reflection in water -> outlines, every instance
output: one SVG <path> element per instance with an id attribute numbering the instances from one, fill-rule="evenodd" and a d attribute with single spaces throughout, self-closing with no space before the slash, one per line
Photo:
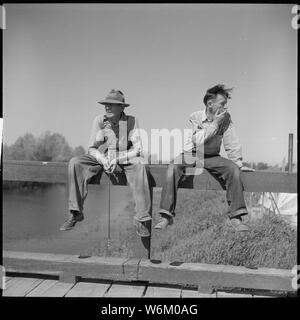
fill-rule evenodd
<path id="1" fill-rule="evenodd" d="M 68 215 L 68 191 L 66 185 L 47 185 L 47 186 L 32 190 L 4 190 L 3 195 L 3 246 L 4 250 L 43 252 L 74 254 L 97 254 L 104 255 L 107 248 L 108 220 L 108 189 L 103 186 L 97 187 L 90 185 L 84 212 L 85 220 L 77 224 L 74 230 L 62 232 L 58 228 Z M 115 246 L 111 255 L 126 256 L 130 255 L 130 244 L 136 240 L 132 225 L 133 211 L 133 205 L 131 201 L 131 194 L 129 188 L 114 185 L 111 189 L 111 210 L 110 214 L 111 226 L 111 246 Z"/>

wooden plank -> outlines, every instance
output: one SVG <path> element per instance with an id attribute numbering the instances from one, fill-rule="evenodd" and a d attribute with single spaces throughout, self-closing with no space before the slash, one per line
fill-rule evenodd
<path id="1" fill-rule="evenodd" d="M 46 291 L 57 283 L 58 283 L 58 280 L 51 280 L 47 279 L 43 281 L 36 287 L 25 296 L 30 297 L 38 297 L 43 296 L 43 295 Z"/>
<path id="2" fill-rule="evenodd" d="M 71 255 L 53 254 L 48 254 L 24 252 L 3 251 L 3 261 L 7 271 L 10 267 L 18 271 L 18 268 L 25 269 L 30 273 L 30 270 L 55 271 L 68 272 L 74 275 L 89 278 L 116 280 L 126 281 L 134 279 L 141 281 L 147 281 L 153 283 L 199 286 L 199 289 L 204 288 L 243 288 L 261 290 L 268 290 L 290 292 L 295 292 L 291 285 L 293 276 L 290 270 L 265 268 L 253 269 L 238 266 L 216 265 L 197 263 L 184 263 L 178 266 L 175 266 L 165 262 L 158 264 L 153 263 L 149 260 L 143 259 L 139 261 L 119 258 L 95 257 L 91 257 L 84 259 L 80 259 L 76 256 Z"/>
<path id="3" fill-rule="evenodd" d="M 8 282 L 13 278 L 11 277 L 4 276 L 2 279 L 2 283 L 3 287 L 1 286 L 2 291 L 4 289 L 5 290 L 7 288 Z"/>
<path id="4" fill-rule="evenodd" d="M 215 298 L 217 297 L 216 292 L 209 294 L 208 292 L 207 294 L 198 292 L 197 290 L 193 290 L 183 289 L 181 293 L 181 297 L 184 298 Z"/>
<path id="5" fill-rule="evenodd" d="M 16 278 L 12 279 L 8 282 L 7 287 L 3 292 L 3 296 L 14 296 L 19 297 L 24 296 L 37 286 L 44 280 L 41 279 L 29 278 L 19 277 L 21 278 Z"/>
<path id="6" fill-rule="evenodd" d="M 96 283 L 82 282 L 78 282 L 66 295 L 66 297 L 103 297 L 105 293 L 111 285 L 107 283 Z"/>
<path id="7" fill-rule="evenodd" d="M 249 269 L 244 267 L 195 263 L 184 263 L 178 266 L 173 266 L 165 262 L 158 264 L 151 263 L 151 261 L 142 259 L 139 264 L 138 275 L 138 280 L 148 281 L 154 283 L 165 283 L 183 285 L 193 285 L 198 284 L 200 290 L 205 287 L 205 293 L 207 293 L 207 289 L 218 288 L 241 288 L 258 289 L 271 290 L 294 291 L 291 285 L 292 274 L 289 270 L 265 268 L 253 269 Z"/>
<path id="8" fill-rule="evenodd" d="M 24 266 L 24 268 L 20 267 L 16 268 L 10 267 L 7 268 L 7 272 L 13 273 L 17 273 L 19 277 L 20 276 L 24 276 L 22 275 L 31 276 L 31 275 L 52 276 L 59 277 L 61 273 L 60 271 L 39 270 L 35 270 L 33 269 L 29 271 L 27 270 L 29 269 Z"/>
<path id="9" fill-rule="evenodd" d="M 41 297 L 61 297 L 65 296 L 70 289 L 75 285 L 71 283 L 65 283 L 58 281 L 53 285 L 51 286 L 41 294 Z"/>
<path id="10" fill-rule="evenodd" d="M 5 283 L 5 284 L 9 283 L 7 282 L 10 281 L 12 278 L 13 277 L 4 276 L 3 280 Z"/>
<path id="11" fill-rule="evenodd" d="M 81 276 L 87 278 L 118 280 L 124 281 L 129 280 L 124 272 L 123 264 L 129 259 L 93 256 L 83 259 L 79 259 L 78 256 L 70 255 L 26 252 L 4 251 L 3 254 L 3 263 L 7 270 L 12 269 L 16 270 L 21 269 L 21 270 L 30 273 L 32 269 L 36 272 L 50 273 L 57 272 L 65 272 L 77 276 Z M 130 275 L 130 280 L 133 278 Z"/>
<path id="12" fill-rule="evenodd" d="M 236 293 L 217 291 L 216 294 L 217 298 L 252 298 L 252 295 L 250 294 Z"/>
<path id="13" fill-rule="evenodd" d="M 104 297 L 142 297 L 145 287 L 144 285 L 121 284 L 120 284 L 113 284 L 105 295 Z"/>
<path id="14" fill-rule="evenodd" d="M 138 270 L 141 259 L 137 259 L 136 258 L 132 259 L 128 259 L 123 265 L 123 270 L 126 278 L 133 281 L 138 279 Z"/>
<path id="15" fill-rule="evenodd" d="M 148 286 L 146 291 L 144 297 L 162 297 L 179 298 L 181 295 L 181 289 L 177 288 L 164 287 Z"/>
<path id="16" fill-rule="evenodd" d="M 68 163 L 54 162 L 24 161 L 11 161 L 4 161 L 3 168 L 3 180 L 16 181 L 33 181 L 55 183 L 68 183 L 67 169 Z M 265 191 L 274 192 L 297 193 L 297 173 L 274 172 L 262 171 L 257 171 L 253 172 L 242 172 L 241 175 L 244 185 L 245 191 L 252 192 L 252 191 L 259 192 Z M 194 176 L 186 176 L 180 183 L 180 188 L 192 188 L 202 190 L 222 190 L 221 186 L 205 169 L 202 174 Z M 150 172 L 151 186 L 161 187 L 165 179 L 167 165 L 149 165 Z M 101 184 L 108 184 L 109 181 L 106 175 L 102 175 Z M 127 182 L 121 179 L 120 185 L 126 185 Z"/>

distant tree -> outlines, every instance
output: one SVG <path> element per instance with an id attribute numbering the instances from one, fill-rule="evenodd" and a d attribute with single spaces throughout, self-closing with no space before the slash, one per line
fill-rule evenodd
<path id="1" fill-rule="evenodd" d="M 259 170 L 263 170 L 268 169 L 268 164 L 263 162 L 258 162 L 255 169 Z"/>
<path id="2" fill-rule="evenodd" d="M 252 163 L 253 164 L 253 169 L 255 165 L 254 163 L 253 163 L 243 161 L 243 165 L 250 168 L 252 167 Z"/>
<path id="3" fill-rule="evenodd" d="M 47 131 L 40 136 L 37 140 L 31 133 L 27 133 L 23 136 L 18 138 L 15 143 L 9 146 L 5 143 L 3 146 L 3 158 L 6 160 L 26 160 L 47 161 L 68 162 L 72 157 L 84 155 L 86 152 L 82 146 L 78 146 L 73 149 L 68 143 L 63 135 L 56 133 L 52 133 L 49 131 Z"/>
<path id="4" fill-rule="evenodd" d="M 72 149 L 66 141 L 65 137 L 63 135 L 56 133 L 51 133 L 50 131 L 46 131 L 43 135 L 38 138 L 37 147 L 35 152 L 35 156 L 38 160 L 43 161 L 68 161 L 72 158 L 73 152 L 72 154 Z"/>
<path id="5" fill-rule="evenodd" d="M 74 149 L 70 147 L 63 135 L 56 133 L 52 133 L 48 130 L 37 139 L 32 134 L 26 133 L 23 137 L 19 137 L 12 145 L 3 144 L 3 160 L 25 160 L 48 161 L 67 162 L 74 156 L 79 156 L 85 154 L 85 149 L 81 146 L 79 146 Z M 14 188 L 33 187 L 41 184 L 33 182 L 20 182 L 4 181 L 2 185 L 4 189 Z"/>
<path id="6" fill-rule="evenodd" d="M 11 159 L 10 152 L 10 147 L 5 143 L 3 146 L 3 158 L 6 159 Z"/>
<path id="7" fill-rule="evenodd" d="M 79 147 L 75 147 L 73 152 L 73 156 L 80 156 L 85 154 L 86 153 L 85 149 L 81 146 L 77 146 Z"/>
<path id="8" fill-rule="evenodd" d="M 36 144 L 36 140 L 32 134 L 28 133 L 26 133 L 23 137 L 19 137 L 14 144 L 13 143 L 10 147 L 5 144 L 4 149 L 4 159 L 11 160 L 36 160 L 35 155 Z"/>

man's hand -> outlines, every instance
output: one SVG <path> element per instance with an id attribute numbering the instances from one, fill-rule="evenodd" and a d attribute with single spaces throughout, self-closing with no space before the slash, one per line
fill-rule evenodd
<path id="1" fill-rule="evenodd" d="M 219 109 L 214 116 L 213 122 L 214 122 L 219 125 L 221 124 L 225 116 L 226 112 L 227 113 L 226 109 L 225 111 L 219 111 L 222 109 Z"/>
<path id="2" fill-rule="evenodd" d="M 217 124 L 218 128 L 217 134 L 222 135 L 223 135 L 226 130 L 227 130 L 229 126 L 231 121 L 231 117 L 229 113 L 225 109 L 225 111 L 218 113 L 218 110 L 217 112 L 214 119 L 214 122 Z"/>
<path id="3" fill-rule="evenodd" d="M 98 162 L 98 163 L 103 165 L 105 171 L 109 170 L 110 169 L 110 165 L 108 160 L 106 156 L 105 158 L 105 156 L 101 154 L 97 154 L 96 159 Z"/>
<path id="4" fill-rule="evenodd" d="M 113 173 L 115 171 L 117 164 L 118 160 L 117 162 L 117 158 L 115 158 L 111 160 L 109 164 L 109 173 Z"/>
<path id="5" fill-rule="evenodd" d="M 242 171 L 247 172 L 251 172 L 255 171 L 255 170 L 249 167 L 243 166 L 239 169 Z"/>

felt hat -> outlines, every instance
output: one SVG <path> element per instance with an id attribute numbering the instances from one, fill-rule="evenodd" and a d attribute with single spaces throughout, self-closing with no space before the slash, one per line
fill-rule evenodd
<path id="1" fill-rule="evenodd" d="M 112 89 L 106 97 L 105 99 L 98 102 L 100 104 L 104 104 L 102 105 L 109 104 L 119 104 L 123 106 L 128 107 L 130 104 L 125 103 L 125 99 L 124 95 L 120 90 L 116 90 Z"/>

